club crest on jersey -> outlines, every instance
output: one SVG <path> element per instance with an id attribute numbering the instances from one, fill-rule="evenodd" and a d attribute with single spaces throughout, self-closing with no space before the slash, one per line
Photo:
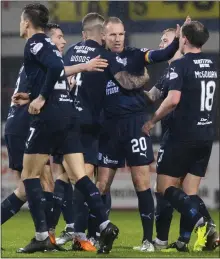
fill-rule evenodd
<path id="1" fill-rule="evenodd" d="M 31 53 L 33 53 L 35 55 L 40 51 L 43 46 L 43 43 L 40 42 L 40 43 L 35 44 L 33 48 L 30 49 Z"/>
<path id="2" fill-rule="evenodd" d="M 117 55 L 116 60 L 117 62 L 123 64 L 125 67 L 127 64 L 127 58 L 123 58 L 123 59 L 118 56 Z"/>
<path id="3" fill-rule="evenodd" d="M 106 95 L 111 95 L 119 92 L 119 87 L 111 80 L 109 81 L 108 82 L 106 86 Z"/>
<path id="4" fill-rule="evenodd" d="M 174 79 L 178 77 L 178 75 L 175 71 L 174 73 L 175 68 L 174 66 L 174 68 L 170 68 L 170 70 L 173 72 L 170 72 L 169 77 L 170 80 Z"/>

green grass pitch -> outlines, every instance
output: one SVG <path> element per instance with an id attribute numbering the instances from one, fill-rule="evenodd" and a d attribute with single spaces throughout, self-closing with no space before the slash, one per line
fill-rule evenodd
<path id="1" fill-rule="evenodd" d="M 201 252 L 197 253 L 193 252 L 189 253 L 166 253 L 162 252 L 146 253 L 135 251 L 131 247 L 139 245 L 142 237 L 142 231 L 138 211 L 112 211 L 110 218 L 119 227 L 120 231 L 119 237 L 114 244 L 114 247 L 109 255 L 101 255 L 97 256 L 96 253 L 84 252 L 75 252 L 71 251 L 65 252 L 51 252 L 28 254 L 17 254 L 15 249 L 25 246 L 31 239 L 34 235 L 34 227 L 30 215 L 28 211 L 21 211 L 2 226 L 2 246 L 5 250 L 2 253 L 2 258 L 24 258 L 22 257 L 31 258 L 65 258 L 102 257 L 109 257 L 113 258 L 124 257 L 128 257 L 132 258 L 137 257 L 168 257 L 166 258 L 177 257 L 190 257 L 203 258 L 205 257 L 220 258 L 220 252 L 219 248 L 212 252 Z M 176 212 L 173 219 L 169 238 L 169 242 L 175 241 L 178 236 L 179 230 L 179 216 Z M 217 225 L 217 229 L 219 229 L 219 211 L 211 211 L 211 214 Z M 65 225 L 62 216 L 61 218 L 56 232 L 58 237 L 58 235 Z M 191 250 L 195 239 L 196 235 L 193 233 L 190 245 Z M 64 247 L 70 248 L 71 243 L 69 243 Z"/>

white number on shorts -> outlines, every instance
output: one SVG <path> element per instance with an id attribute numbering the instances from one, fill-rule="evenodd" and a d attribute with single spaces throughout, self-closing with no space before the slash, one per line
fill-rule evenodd
<path id="1" fill-rule="evenodd" d="M 138 139 L 133 139 L 131 140 L 132 148 L 132 152 L 135 153 L 142 151 L 146 151 L 147 150 L 147 146 L 145 137 L 142 137 Z"/>
<path id="2" fill-rule="evenodd" d="M 162 160 L 164 152 L 164 149 L 159 149 L 158 154 L 158 158 L 157 163 L 160 163 Z"/>
<path id="3" fill-rule="evenodd" d="M 30 140 L 32 137 L 34 133 L 35 129 L 36 128 L 30 127 L 30 132 L 31 132 L 29 137 L 27 141 L 31 141 Z"/>
<path id="4" fill-rule="evenodd" d="M 213 101 L 216 85 L 214 81 L 208 81 L 206 85 L 205 81 L 201 81 L 201 102 L 200 111 L 206 111 L 204 110 L 211 111 L 212 109 Z"/>

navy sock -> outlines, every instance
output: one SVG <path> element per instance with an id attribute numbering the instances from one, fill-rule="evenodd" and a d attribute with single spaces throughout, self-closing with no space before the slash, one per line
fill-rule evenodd
<path id="1" fill-rule="evenodd" d="M 74 223 L 74 212 L 73 197 L 73 188 L 71 183 L 69 181 L 68 188 L 67 190 L 66 188 L 64 195 L 64 199 L 63 206 L 61 208 L 64 219 L 66 223 L 66 224 L 70 224 Z"/>
<path id="2" fill-rule="evenodd" d="M 100 232 L 99 225 L 98 226 L 96 218 L 94 214 L 89 213 L 88 228 L 88 236 L 91 237 L 96 238 L 96 233 L 98 233 Z M 101 195 L 102 200 L 107 210 L 106 211 L 106 212 L 109 218 L 109 216 L 111 208 L 111 195 L 109 191 L 107 194 Z"/>
<path id="3" fill-rule="evenodd" d="M 87 229 L 88 219 L 89 212 L 87 204 L 85 204 L 85 199 L 84 195 L 76 188 L 74 190 L 74 196 L 73 194 L 74 200 L 75 215 L 74 228 L 75 232 L 78 232 L 85 233 L 86 229 Z"/>
<path id="4" fill-rule="evenodd" d="M 142 223 L 143 231 L 143 241 L 147 239 L 150 242 L 152 242 L 153 229 L 154 217 L 154 203 L 150 187 L 149 189 L 145 190 L 146 191 L 137 192 L 138 202 L 139 211 Z"/>
<path id="5" fill-rule="evenodd" d="M 106 213 L 106 210 L 101 198 L 99 191 L 94 183 L 90 180 L 88 176 L 85 176 L 76 182 L 75 187 L 76 188 L 83 194 L 91 212 L 91 213 L 95 215 L 97 219 L 97 221 L 99 225 L 108 219 L 108 217 Z"/>
<path id="6" fill-rule="evenodd" d="M 53 193 L 51 192 L 46 192 L 44 191 L 43 193 L 46 200 L 45 212 L 46 218 L 48 229 L 49 230 L 50 228 L 54 228 L 53 227 L 51 224 L 51 220 L 53 213 Z"/>
<path id="7" fill-rule="evenodd" d="M 107 210 L 107 212 L 108 216 L 109 216 L 111 208 L 111 195 L 109 191 L 107 194 L 101 195 L 102 200 Z"/>
<path id="8" fill-rule="evenodd" d="M 100 232 L 99 227 L 99 225 L 97 223 L 96 216 L 91 213 L 89 213 L 88 224 L 88 235 L 89 239 L 91 237 L 96 238 L 96 233 L 97 231 Z"/>
<path id="9" fill-rule="evenodd" d="M 168 188 L 167 188 L 164 194 L 164 198 L 168 200 L 171 204 L 173 208 L 174 208 L 179 212 L 191 222 L 192 226 L 195 226 L 198 221 L 203 217 L 199 212 L 196 205 L 195 204 L 185 192 L 178 188 L 172 186 Z"/>
<path id="10" fill-rule="evenodd" d="M 6 198 L 1 204 L 1 224 L 3 224 L 9 219 L 12 217 L 18 212 L 25 202 L 21 200 L 16 196 L 14 192 Z"/>
<path id="11" fill-rule="evenodd" d="M 156 226 L 157 238 L 161 240 L 162 241 L 168 241 L 169 232 L 172 219 L 173 215 L 173 210 L 174 210 L 170 203 L 166 200 L 164 198 L 162 194 L 156 192 L 155 194 L 157 202 L 156 210 L 155 215 Z"/>
<path id="12" fill-rule="evenodd" d="M 214 222 L 211 217 L 211 216 L 208 211 L 204 202 L 198 195 L 194 195 L 194 199 L 197 200 L 198 204 L 199 202 L 199 212 L 209 221 L 210 221 Z"/>
<path id="13" fill-rule="evenodd" d="M 65 191 L 68 187 L 68 183 L 65 182 L 59 179 L 58 178 L 55 182 L 55 184 L 53 196 L 53 214 L 51 220 L 50 219 L 51 223 L 50 222 L 51 227 L 55 229 L 59 221 L 60 216 L 61 212 L 61 208 L 63 205 L 64 199 L 64 195 Z"/>
<path id="14" fill-rule="evenodd" d="M 43 194 L 42 186 L 41 185 L 40 180 L 39 178 L 35 178 L 33 179 L 27 179 L 23 181 L 25 188 L 28 204 L 29 202 L 29 207 L 34 223 L 36 231 L 37 232 L 44 232 L 48 231 L 45 212 L 46 200 Z"/>
<path id="15" fill-rule="evenodd" d="M 181 215 L 180 222 L 180 235 L 178 239 L 178 240 L 187 244 L 189 243 L 192 231 L 193 231 L 194 226 L 191 221 L 187 220 L 189 219 L 183 215 Z M 191 203 L 192 203 L 194 208 L 198 211 L 199 211 L 199 203 L 196 196 L 198 195 L 190 195 Z"/>

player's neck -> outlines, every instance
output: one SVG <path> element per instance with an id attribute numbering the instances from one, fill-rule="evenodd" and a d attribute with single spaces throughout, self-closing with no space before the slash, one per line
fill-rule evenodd
<path id="1" fill-rule="evenodd" d="M 37 29 L 31 28 L 27 31 L 27 34 L 25 38 L 27 39 L 25 40 L 27 40 L 33 36 L 34 35 L 39 33 L 43 33 L 45 32 L 41 29 Z"/>
<path id="2" fill-rule="evenodd" d="M 85 40 L 92 40 L 96 42 L 100 45 L 102 45 L 102 43 L 101 39 L 97 39 L 96 37 L 91 37 L 93 36 L 89 37 Z"/>
<path id="3" fill-rule="evenodd" d="M 201 48 L 197 48 L 193 47 L 195 48 L 187 48 L 184 50 L 184 54 L 191 53 L 196 53 L 194 54 L 199 53 L 201 52 Z"/>
<path id="4" fill-rule="evenodd" d="M 173 58 L 168 61 L 169 66 L 171 63 L 172 62 L 177 59 L 181 58 L 182 56 L 181 52 L 178 50 L 173 57 Z"/>

